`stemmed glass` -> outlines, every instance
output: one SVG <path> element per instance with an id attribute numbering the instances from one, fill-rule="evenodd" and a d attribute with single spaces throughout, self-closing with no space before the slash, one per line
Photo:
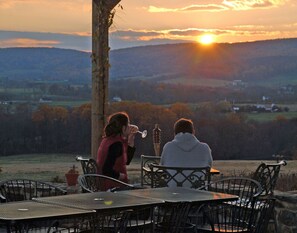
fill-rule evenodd
<path id="1" fill-rule="evenodd" d="M 138 127 L 139 126 L 133 125 L 130 124 L 130 126 L 132 130 L 132 132 L 141 134 L 141 137 L 144 138 L 147 136 L 147 130 L 140 131 Z"/>

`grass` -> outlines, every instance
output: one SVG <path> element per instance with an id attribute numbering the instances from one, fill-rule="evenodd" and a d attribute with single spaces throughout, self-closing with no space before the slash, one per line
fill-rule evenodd
<path id="1" fill-rule="evenodd" d="M 290 119 L 297 118 L 297 112 L 282 112 L 278 113 L 252 113 L 246 114 L 249 120 L 254 120 L 260 122 L 264 122 L 276 120 L 279 117 L 283 117 L 287 119 Z"/>
<path id="2" fill-rule="evenodd" d="M 79 173 L 82 174 L 81 166 L 80 163 L 75 160 L 76 155 L 62 154 L 28 154 L 24 155 L 19 155 L 0 157 L 1 172 L 0 173 L 0 180 L 15 178 L 23 178 L 34 179 L 44 181 L 57 182 L 66 182 L 65 174 L 74 164 L 78 169 Z M 219 160 L 215 160 L 213 166 L 216 169 L 220 170 L 220 175 L 216 175 L 212 178 L 217 179 L 222 177 L 235 176 L 248 176 L 254 172 L 261 161 L 253 160 L 231 160 L 225 161 Z M 289 160 L 287 166 L 281 168 L 281 173 L 277 188 L 278 190 L 285 191 L 297 189 L 297 186 L 295 181 L 297 176 L 297 160 Z M 140 158 L 136 156 L 128 167 L 128 174 L 130 179 L 130 183 L 140 183 Z M 85 157 L 89 157 L 89 155 L 82 155 Z M 263 161 L 270 163 L 273 161 Z"/>
<path id="3" fill-rule="evenodd" d="M 230 81 L 214 79 L 204 79 L 186 78 L 175 78 L 177 79 L 173 79 L 161 81 L 162 83 L 179 84 L 195 86 L 210 87 L 224 87 L 230 83 Z"/>
<path id="4" fill-rule="evenodd" d="M 53 101 L 47 104 L 53 106 L 69 107 L 77 107 L 87 103 L 90 103 L 90 100 L 80 100 L 76 101 Z"/>
<path id="5" fill-rule="evenodd" d="M 79 171 L 81 172 L 80 164 L 75 160 L 76 155 L 62 154 L 27 154 L 25 155 L 16 155 L 12 156 L 0 157 L 0 161 L 2 172 L 0 173 L 1 179 L 22 178 L 35 179 L 43 181 L 51 181 L 55 177 L 59 177 L 63 180 L 65 180 L 64 174 L 74 165 L 78 167 Z"/>
<path id="6" fill-rule="evenodd" d="M 32 88 L 0 88 L 0 93 L 4 93 L 19 94 L 28 94 L 28 93 L 32 94 L 36 93 L 36 90 Z M 39 90 L 38 92 L 40 92 Z"/>

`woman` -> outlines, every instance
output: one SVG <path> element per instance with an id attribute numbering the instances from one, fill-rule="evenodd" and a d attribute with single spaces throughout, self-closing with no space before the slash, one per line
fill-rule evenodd
<path id="1" fill-rule="evenodd" d="M 122 181 L 127 183 L 128 179 L 126 165 L 129 165 L 134 155 L 135 150 L 134 143 L 135 135 L 137 131 L 135 128 L 130 126 L 129 117 L 127 113 L 123 112 L 119 112 L 111 115 L 108 119 L 108 124 L 104 127 L 105 135 L 99 147 L 98 151 L 97 162 L 99 170 L 99 174 L 111 177 Z M 112 184 L 108 185 L 108 183 L 106 189 L 112 188 Z"/>

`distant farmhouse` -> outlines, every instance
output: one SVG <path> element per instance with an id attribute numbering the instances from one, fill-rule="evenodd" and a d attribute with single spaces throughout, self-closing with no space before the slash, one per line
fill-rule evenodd
<path id="1" fill-rule="evenodd" d="M 285 95 L 294 95 L 295 93 L 294 87 L 291 85 L 285 85 L 287 86 L 283 86 L 279 88 L 278 93 L 278 94 Z"/>
<path id="2" fill-rule="evenodd" d="M 257 104 L 255 105 L 243 105 L 239 106 L 233 105 L 232 107 L 232 111 L 235 112 L 239 112 L 256 113 L 263 113 L 268 112 L 266 113 L 275 112 L 288 112 L 289 110 L 289 108 L 287 107 L 282 108 L 274 104 L 269 105 L 267 104 Z"/>

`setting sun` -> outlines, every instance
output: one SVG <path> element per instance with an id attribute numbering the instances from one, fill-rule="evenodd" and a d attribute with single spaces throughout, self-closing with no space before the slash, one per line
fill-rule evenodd
<path id="1" fill-rule="evenodd" d="M 200 36 L 198 40 L 201 44 L 208 45 L 213 43 L 214 41 L 214 35 L 210 34 L 205 34 L 201 36 Z"/>

